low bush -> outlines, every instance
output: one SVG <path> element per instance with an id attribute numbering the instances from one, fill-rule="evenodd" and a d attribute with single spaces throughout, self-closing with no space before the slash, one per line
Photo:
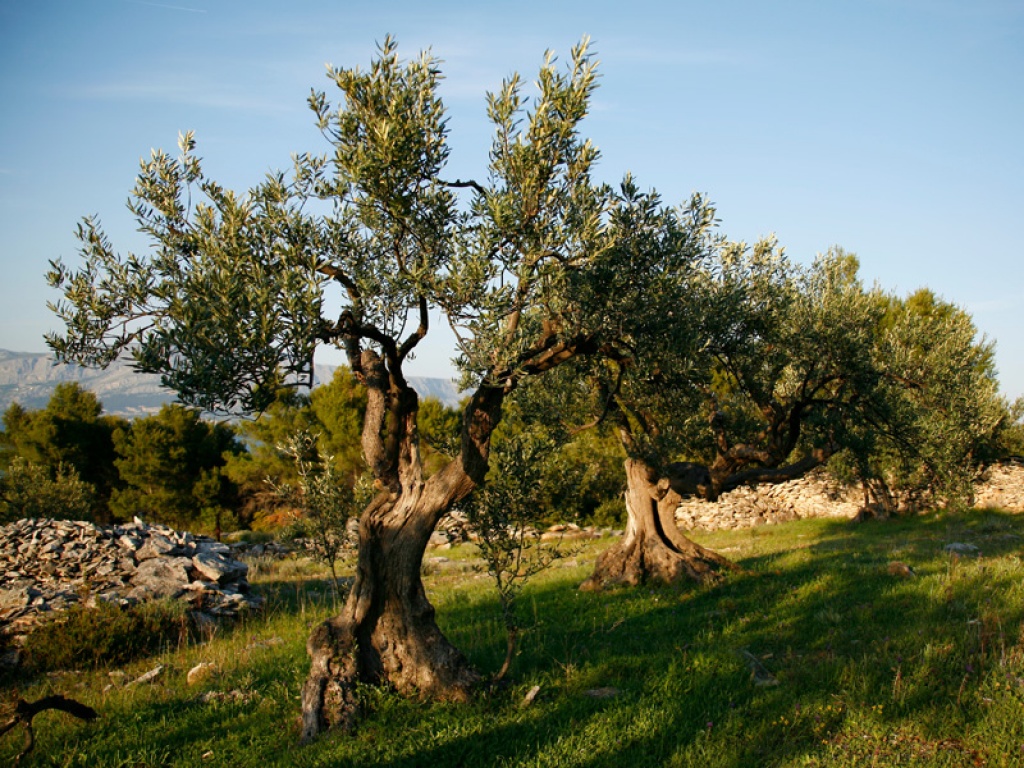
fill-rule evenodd
<path id="1" fill-rule="evenodd" d="M 621 495 L 606 500 L 597 506 L 588 522 L 592 525 L 600 527 L 624 528 L 626 523 L 626 509 L 623 497 Z"/>
<path id="2" fill-rule="evenodd" d="M 56 517 L 71 520 L 91 520 L 95 499 L 95 488 L 80 478 L 74 467 L 61 463 L 54 469 L 31 463 L 20 456 L 15 456 L 4 473 L 0 474 L 0 525 L 26 518 Z"/>
<path id="3" fill-rule="evenodd" d="M 119 664 L 187 642 L 195 633 L 186 606 L 178 601 L 168 600 L 141 604 L 124 609 L 114 605 L 102 603 L 95 607 L 73 606 L 60 616 L 38 626 L 28 636 L 23 650 L 24 663 L 30 670 L 43 671 Z"/>
<path id="4" fill-rule="evenodd" d="M 271 543 L 276 540 L 275 530 L 242 530 L 228 535 L 224 538 L 231 541 L 250 545 Z"/>

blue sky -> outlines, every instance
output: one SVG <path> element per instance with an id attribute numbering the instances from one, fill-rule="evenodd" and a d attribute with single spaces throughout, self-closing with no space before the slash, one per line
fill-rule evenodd
<path id="1" fill-rule="evenodd" d="M 834 244 L 859 255 L 865 281 L 904 293 L 925 285 L 971 312 L 980 330 L 996 343 L 1002 390 L 1011 397 L 1024 395 L 1024 240 L 1024 2 L 988 0 L 814 0 L 806 2 L 534 2 L 263 2 L 252 0 L 0 0 L 0 349 L 45 352 L 42 333 L 59 328 L 44 303 L 57 298 L 42 279 L 50 258 L 75 259 L 74 228 L 81 215 L 98 214 L 119 250 L 142 247 L 124 207 L 142 156 L 157 146 L 174 152 L 178 131 L 194 129 L 207 172 L 229 187 L 246 188 L 272 169 L 287 167 L 290 153 L 325 149 L 304 101 L 311 87 L 330 90 L 323 65 L 367 64 L 385 34 L 392 33 L 408 57 L 429 46 L 444 62 L 443 96 L 451 111 L 452 176 L 483 176 L 489 135 L 483 96 L 514 70 L 532 79 L 547 47 L 563 55 L 587 33 L 601 62 L 601 86 L 584 129 L 603 152 L 598 175 L 614 183 L 627 171 L 674 203 L 699 190 L 716 203 L 724 233 L 749 242 L 773 231 L 792 258 L 806 263 Z M 448 376 L 450 350 L 441 334 L 417 359 L 414 374 Z M 340 362 L 340 355 L 327 353 L 318 362 Z"/>

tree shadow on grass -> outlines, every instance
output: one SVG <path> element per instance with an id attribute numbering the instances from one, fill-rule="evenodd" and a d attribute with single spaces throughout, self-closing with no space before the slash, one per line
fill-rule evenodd
<path id="1" fill-rule="evenodd" d="M 822 741 L 838 731 L 849 712 L 877 712 L 880 730 L 914 722 L 931 739 L 952 741 L 985 717 L 977 692 L 983 670 L 997 662 L 996 645 L 1005 656 L 1007 643 L 1015 645 L 1024 616 L 1019 601 L 994 602 L 982 595 L 982 581 L 995 579 L 993 590 L 1020 573 L 996 573 L 943 552 L 942 545 L 968 531 L 995 557 L 1020 551 L 1015 538 L 1024 520 L 1007 515 L 984 514 L 962 518 L 939 516 L 851 527 L 847 522 L 831 522 L 811 544 L 739 561 L 748 570 L 713 589 L 634 589 L 589 596 L 552 586 L 532 591 L 539 615 L 557 617 L 529 635 L 517 667 L 520 679 L 547 681 L 558 697 L 580 697 L 587 686 L 619 687 L 623 692 L 606 706 L 611 713 L 625 707 L 635 717 L 657 711 L 661 722 L 617 749 L 600 748 L 589 758 L 565 762 L 572 765 L 643 764 L 653 753 L 660 760 L 696 761 L 703 748 L 728 740 L 733 743 L 707 764 L 769 764 L 820 753 Z M 746 649 L 777 677 L 777 687 L 757 686 L 741 654 Z M 449 607 L 445 613 L 452 627 L 471 623 L 480 606 Z M 894 552 L 910 562 L 920 575 L 905 578 L 888 570 Z M 957 566 L 978 571 L 956 583 Z M 1005 629 L 1000 637 L 984 637 L 996 624 Z M 800 562 L 798 549 L 806 549 L 806 562 Z"/>
<path id="2" fill-rule="evenodd" d="M 87 745 L 103 754 L 167 755 L 166 764 L 191 765 L 209 750 L 203 765 L 414 766 L 566 765 L 587 768 L 656 765 L 749 766 L 825 760 L 844 748 L 843 730 L 873 728 L 882 737 L 907 727 L 950 750 L 986 717 L 979 690 L 985 674 L 1019 651 L 1024 602 L 1012 591 L 1022 575 L 1014 558 L 1024 518 L 988 513 L 972 517 L 935 516 L 853 526 L 840 520 L 807 527 L 810 536 L 737 561 L 746 569 L 713 588 L 640 588 L 581 594 L 566 573 L 553 573 L 528 586 L 521 599 L 529 624 L 508 690 L 482 695 L 469 705 L 427 704 L 379 691 L 371 695 L 371 709 L 354 734 L 332 734 L 305 748 L 297 747 L 298 690 L 306 671 L 301 625 L 285 645 L 255 651 L 246 684 L 257 696 L 246 702 L 201 703 L 198 692 L 177 692 L 168 700 L 141 700 L 112 709 L 124 722 L 66 731 L 46 743 L 55 750 Z M 457 587 L 437 596 L 438 618 L 447 634 L 485 674 L 499 666 L 505 642 L 494 596 Z M 257 588 L 268 596 L 269 622 L 305 616 L 310 623 L 336 610 L 328 581 L 263 583 Z M 951 540 L 972 540 L 985 554 L 980 558 L 955 558 L 941 548 Z M 917 577 L 894 576 L 886 566 L 895 558 L 908 564 Z M 536 684 L 542 689 L 535 703 L 520 706 L 526 691 Z M 756 677 L 744 651 L 755 657 L 765 673 Z"/>
<path id="3" fill-rule="evenodd" d="M 993 557 L 1016 552 L 1021 519 L 992 514 L 963 518 L 939 516 L 853 526 L 839 521 L 820 524 L 810 542 L 739 560 L 746 571 L 713 588 L 641 588 L 582 594 L 560 577 L 533 584 L 522 596 L 530 621 L 514 671 L 516 683 L 508 692 L 460 706 L 399 701 L 368 717 L 355 737 L 335 735 L 289 757 L 298 765 L 569 765 L 591 768 L 608 765 L 769 765 L 822 756 L 852 714 L 877 713 L 877 727 L 885 732 L 915 722 L 927 737 L 947 741 L 982 718 L 968 668 L 986 661 L 980 632 L 966 622 L 981 602 L 963 602 L 977 585 L 966 579 L 947 590 L 949 563 L 967 565 L 943 552 L 941 545 L 973 534 Z M 450 637 L 485 673 L 498 667 L 503 649 L 496 599 L 466 594 L 439 599 L 439 620 Z M 1021 624 L 1021 610 L 1013 605 L 991 605 L 1006 627 Z M 897 556 L 919 573 L 916 579 L 892 575 L 886 566 Z M 776 686 L 754 678 L 745 651 L 756 657 Z M 541 697 L 523 710 L 519 701 L 531 685 L 541 685 Z M 364 739 L 374 733 L 395 743 L 383 752 Z"/>

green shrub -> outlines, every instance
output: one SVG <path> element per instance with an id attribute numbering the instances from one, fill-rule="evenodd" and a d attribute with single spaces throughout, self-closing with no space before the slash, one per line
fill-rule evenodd
<path id="1" fill-rule="evenodd" d="M 74 605 L 60 616 L 37 627 L 28 635 L 24 648 L 24 660 L 27 667 L 38 671 L 122 664 L 136 658 L 157 652 L 163 648 L 187 642 L 193 633 L 187 608 L 182 602 L 169 600 L 141 604 L 126 609 L 102 603 L 93 608 Z"/>
<path id="2" fill-rule="evenodd" d="M 588 522 L 594 526 L 616 528 L 624 528 L 626 520 L 626 511 L 625 502 L 620 494 L 614 498 L 608 499 L 597 506 Z"/>
<path id="3" fill-rule="evenodd" d="M 93 486 L 81 480 L 73 467 L 61 463 L 52 471 L 44 466 L 31 463 L 16 455 L 0 480 L 0 524 L 11 522 L 24 518 L 53 518 L 75 520 L 91 520 L 96 491 Z"/>
<path id="4" fill-rule="evenodd" d="M 274 531 L 264 530 L 244 530 L 237 531 L 224 537 L 227 540 L 251 545 L 256 544 L 266 544 L 275 541 L 277 537 Z"/>

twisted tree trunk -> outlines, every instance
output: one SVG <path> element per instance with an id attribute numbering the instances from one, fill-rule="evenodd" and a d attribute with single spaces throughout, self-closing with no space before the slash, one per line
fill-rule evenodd
<path id="1" fill-rule="evenodd" d="M 356 687 L 360 684 L 386 684 L 403 694 L 443 701 L 466 701 L 480 678 L 462 654 L 445 637 L 435 622 L 435 611 L 426 596 L 420 574 L 423 555 L 430 536 L 443 514 L 456 502 L 468 495 L 486 474 L 490 435 L 499 420 L 504 391 L 494 388 L 480 388 L 466 409 L 460 455 L 428 479 L 423 480 L 416 427 L 417 398 L 402 393 L 385 399 L 395 406 L 398 400 L 406 399 L 387 414 L 373 415 L 381 408 L 371 387 L 363 448 L 382 488 L 360 519 L 358 564 L 354 584 L 341 613 L 316 627 L 306 643 L 312 666 L 302 691 L 302 742 L 308 742 L 329 728 L 350 729 L 359 714 Z M 380 432 L 371 425 L 390 422 L 389 435 L 400 437 L 389 447 L 380 445 Z"/>
<path id="2" fill-rule="evenodd" d="M 355 687 L 358 683 L 389 684 L 403 694 L 439 700 L 466 700 L 479 677 L 461 653 L 447 640 L 435 623 L 434 609 L 426 597 L 420 575 L 422 557 L 430 535 L 443 509 L 438 509 L 442 500 L 425 488 L 418 494 L 403 494 L 395 501 L 385 491 L 362 516 L 359 533 L 360 546 L 355 582 L 341 614 L 316 627 L 306 644 L 312 667 L 302 692 L 302 739 L 307 742 L 329 727 L 350 728 L 358 714 Z"/>
<path id="3" fill-rule="evenodd" d="M 695 475 L 691 465 L 673 465 L 680 470 L 673 479 L 670 466 L 669 476 L 660 478 L 654 469 L 640 459 L 630 458 L 625 463 L 627 480 L 626 503 L 628 519 L 626 532 L 622 540 L 599 556 L 594 572 L 580 587 L 587 591 L 618 584 L 633 585 L 649 582 L 670 584 L 685 580 L 707 583 L 721 580 L 723 571 L 737 568 L 734 564 L 718 554 L 695 543 L 681 534 L 675 522 L 675 513 L 684 492 L 695 493 Z"/>

